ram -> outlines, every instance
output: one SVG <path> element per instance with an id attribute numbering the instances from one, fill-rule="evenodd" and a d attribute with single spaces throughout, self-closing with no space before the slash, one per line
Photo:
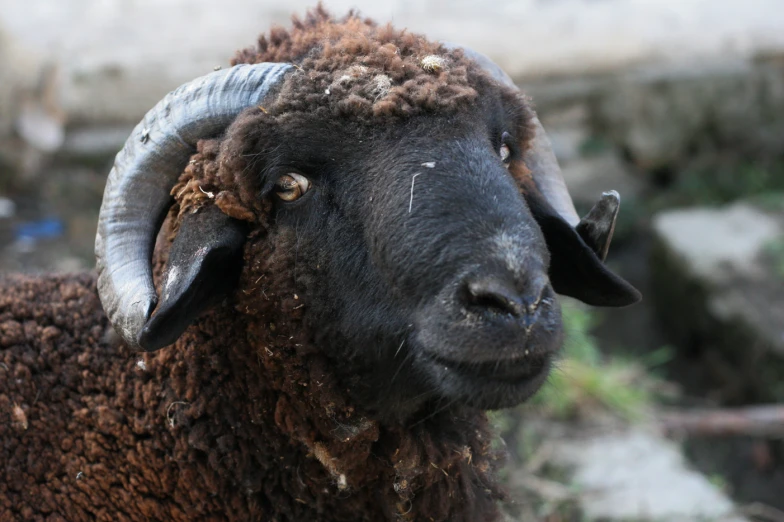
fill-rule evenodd
<path id="1" fill-rule="evenodd" d="M 3 277 L 0 301 L 0 520 L 66 520 L 473 521 L 498 519 L 496 501 L 504 495 L 494 477 L 502 456 L 495 451 L 484 410 L 512 406 L 531 396 L 544 381 L 563 340 L 557 291 L 596 305 L 628 305 L 640 295 L 602 263 L 617 211 L 618 195 L 609 192 L 583 221 L 576 216 L 548 144 L 528 101 L 496 66 L 478 54 L 350 15 L 337 21 L 319 8 L 237 55 L 234 66 L 190 82 L 165 97 L 135 129 L 109 173 L 96 241 L 97 275 Z"/>

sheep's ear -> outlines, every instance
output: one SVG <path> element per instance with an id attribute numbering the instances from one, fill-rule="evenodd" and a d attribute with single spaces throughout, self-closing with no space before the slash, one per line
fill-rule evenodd
<path id="1" fill-rule="evenodd" d="M 632 285 L 608 269 L 602 260 L 607 252 L 617 214 L 619 200 L 614 199 L 613 193 L 607 193 L 587 216 L 579 224 L 576 229 L 569 225 L 548 203 L 538 190 L 532 189 L 525 192 L 525 198 L 534 217 L 542 231 L 551 256 L 550 277 L 554 290 L 558 293 L 576 298 L 590 305 L 619 307 L 633 304 L 641 300 L 641 294 Z"/>
<path id="2" fill-rule="evenodd" d="M 145 351 L 153 351 L 173 343 L 199 314 L 220 300 L 236 286 L 242 265 L 243 246 L 246 238 L 246 228 L 244 223 L 226 216 L 217 207 L 209 206 L 193 214 L 186 215 L 183 219 L 178 233 L 171 247 L 167 266 L 164 274 L 159 305 L 153 315 L 144 327 L 139 338 L 139 344 Z"/>

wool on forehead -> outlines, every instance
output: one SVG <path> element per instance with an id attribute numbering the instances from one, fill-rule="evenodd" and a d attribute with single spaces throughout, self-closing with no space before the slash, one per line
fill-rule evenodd
<path id="1" fill-rule="evenodd" d="M 489 83 L 488 78 L 458 50 L 450 51 L 438 43 L 429 41 L 423 36 L 394 28 L 390 25 L 381 26 L 352 12 L 340 20 L 335 19 L 319 5 L 302 19 L 294 17 L 291 29 L 277 27 L 259 38 L 257 47 L 239 51 L 232 63 L 288 62 L 294 64 L 296 70 L 289 74 L 274 102 L 264 109 L 274 114 L 306 112 L 319 116 L 348 116 L 377 120 L 384 117 L 401 118 L 434 111 L 451 112 L 475 103 L 479 91 Z"/>
<path id="2" fill-rule="evenodd" d="M 206 145 L 199 162 L 187 171 L 173 191 L 182 212 L 208 202 L 210 192 L 215 194 L 214 201 L 227 215 L 250 222 L 265 212 L 266 208 L 259 199 L 260 187 L 256 176 L 246 176 L 261 164 L 262 152 L 272 146 L 259 138 L 259 130 L 275 124 L 308 126 L 308 122 L 349 122 L 352 128 L 366 125 L 379 130 L 385 124 L 421 115 L 437 114 L 442 116 L 470 111 L 488 95 L 500 97 L 507 120 L 507 129 L 516 136 L 520 155 L 529 148 L 534 132 L 532 111 L 529 99 L 519 91 L 499 84 L 475 62 L 466 58 L 461 49 L 450 50 L 419 35 L 385 25 L 381 26 L 352 12 L 340 19 L 333 18 L 320 4 L 302 19 L 294 17 L 290 29 L 278 27 L 259 38 L 257 46 L 238 52 L 231 63 L 287 62 L 295 66 L 272 97 L 242 113 L 219 141 Z M 510 167 L 511 173 L 528 172 L 522 164 Z"/>

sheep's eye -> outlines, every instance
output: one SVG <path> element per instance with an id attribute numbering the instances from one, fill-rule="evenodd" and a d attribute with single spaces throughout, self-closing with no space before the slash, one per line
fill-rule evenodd
<path id="1" fill-rule="evenodd" d="M 289 202 L 297 200 L 299 198 L 307 192 L 309 188 L 309 182 L 307 178 L 297 173 L 288 173 L 277 179 L 275 186 L 275 193 L 281 200 Z"/>
<path id="2" fill-rule="evenodd" d="M 510 160 L 511 154 L 511 152 L 509 146 L 505 144 L 504 144 L 500 147 L 499 154 L 501 159 L 503 163 L 508 164 Z"/>
<path id="3" fill-rule="evenodd" d="M 511 138 L 508 132 L 504 132 L 502 136 L 502 144 L 499 150 L 499 154 L 500 158 L 505 165 L 508 166 L 511 160 L 511 150 L 508 142 Z"/>

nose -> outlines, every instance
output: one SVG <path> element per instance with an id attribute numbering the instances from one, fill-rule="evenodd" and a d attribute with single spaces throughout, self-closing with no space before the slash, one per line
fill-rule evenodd
<path id="1" fill-rule="evenodd" d="M 531 278 L 521 283 L 506 274 L 490 274 L 492 275 L 472 276 L 466 277 L 460 286 L 459 299 L 464 308 L 487 317 L 500 314 L 505 315 L 510 315 L 516 318 L 522 318 L 533 315 L 536 311 L 542 299 L 544 291 L 547 285 L 547 280 L 545 276 Z"/>

